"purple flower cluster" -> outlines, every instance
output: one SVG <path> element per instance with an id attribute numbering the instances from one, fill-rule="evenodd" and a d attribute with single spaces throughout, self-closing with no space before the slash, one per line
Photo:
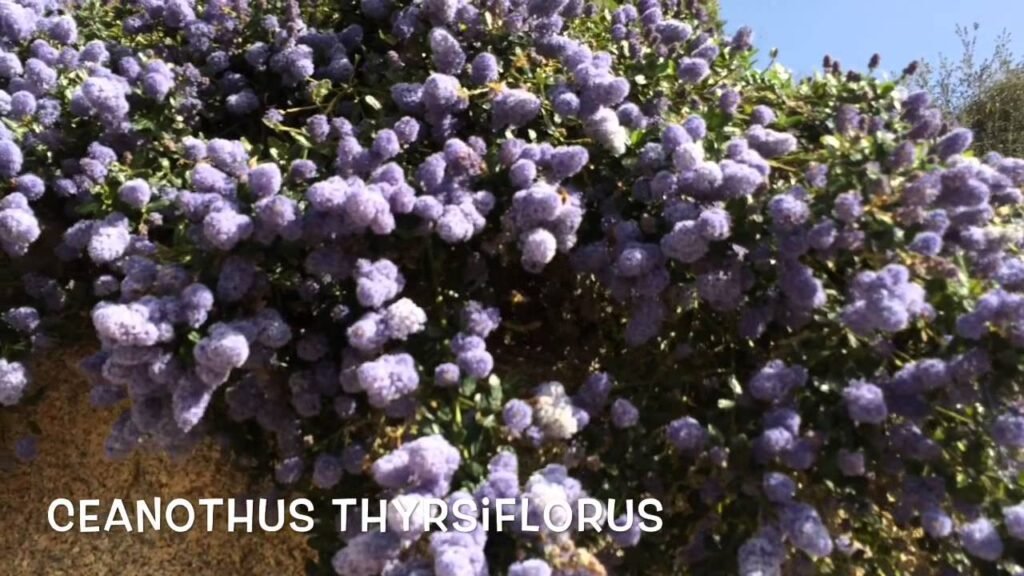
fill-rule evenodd
<path id="1" fill-rule="evenodd" d="M 28 253 L 30 246 L 41 236 L 41 227 L 25 196 L 17 192 L 0 199 L 0 249 L 10 257 L 20 257 Z M 4 150 L 0 141 L 0 163 L 2 163 Z"/>
<path id="2" fill-rule="evenodd" d="M 881 424 L 886 418 L 888 413 L 883 391 L 878 387 L 868 382 L 853 382 L 843 390 L 843 397 L 851 420 L 858 423 Z"/>
<path id="3" fill-rule="evenodd" d="M 488 377 L 494 368 L 494 357 L 487 351 L 485 339 L 500 326 L 501 318 L 498 308 L 488 308 L 476 301 L 470 301 L 464 307 L 460 316 L 461 331 L 452 338 L 449 347 L 455 357 L 455 361 L 441 363 L 435 368 L 434 377 L 435 384 L 440 387 L 457 387 L 463 379 L 478 380 Z"/>
<path id="4" fill-rule="evenodd" d="M 508 140 L 503 143 L 500 153 L 503 166 L 507 168 L 510 182 L 517 190 L 513 196 L 511 206 L 502 218 L 503 230 L 511 237 L 517 237 L 523 266 L 527 271 L 539 273 L 560 253 L 568 253 L 577 243 L 576 233 L 584 216 L 581 192 L 563 182 L 582 172 L 589 161 L 588 149 L 578 146 L 555 147 L 527 144 L 520 140 Z"/>
<path id="5" fill-rule="evenodd" d="M 523 437 L 536 447 L 546 441 L 562 441 L 570 439 L 590 422 L 591 414 L 576 404 L 574 399 L 568 395 L 563 385 L 559 382 L 547 382 L 536 387 L 532 398 L 528 401 L 516 399 L 509 400 L 504 406 L 502 414 L 505 426 L 513 437 Z"/>
<path id="6" fill-rule="evenodd" d="M 866 271 L 858 273 L 852 282 L 848 299 L 842 313 L 843 322 L 856 334 L 865 336 L 877 332 L 895 333 L 909 327 L 911 321 L 919 317 L 928 318 L 935 312 L 925 299 L 925 291 L 920 285 L 911 281 L 908 269 L 900 265 L 892 264 L 878 271 Z"/>
<path id="7" fill-rule="evenodd" d="M 372 464 L 371 473 L 374 480 L 384 488 L 439 497 L 447 495 L 450 490 L 452 477 L 461 464 L 461 458 L 458 451 L 441 436 L 426 436 L 404 445 L 400 449 L 383 456 Z"/>
<path id="8" fill-rule="evenodd" d="M 993 327 L 1003 331 L 1011 345 L 1018 348 L 1024 345 L 1024 296 L 1018 293 L 1010 292 L 997 288 L 985 294 L 978 299 L 973 310 L 957 318 L 956 329 L 958 335 L 969 340 L 979 340 Z"/>
<path id="9" fill-rule="evenodd" d="M 9 362 L 5 359 L 0 359 L 0 403 L 4 406 L 13 406 L 19 402 L 25 390 L 29 383 L 28 374 L 26 369 L 20 362 Z"/>

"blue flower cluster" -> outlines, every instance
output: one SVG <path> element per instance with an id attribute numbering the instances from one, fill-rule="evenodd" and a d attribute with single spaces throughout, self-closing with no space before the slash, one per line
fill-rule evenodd
<path id="1" fill-rule="evenodd" d="M 440 364 L 435 368 L 434 381 L 437 386 L 444 387 L 458 386 L 464 378 L 474 381 L 486 378 L 491 375 L 494 365 L 494 357 L 487 351 L 485 339 L 499 327 L 501 320 L 500 311 L 496 308 L 487 308 L 475 301 L 469 301 L 461 312 L 460 323 L 463 329 L 450 341 L 450 350 L 456 357 L 455 362 L 447 362 Z"/>

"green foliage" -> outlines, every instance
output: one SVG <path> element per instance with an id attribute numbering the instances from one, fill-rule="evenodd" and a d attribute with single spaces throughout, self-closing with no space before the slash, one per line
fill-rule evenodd
<path id="1" fill-rule="evenodd" d="M 965 106 L 962 112 L 963 122 L 974 131 L 976 146 L 982 151 L 997 151 L 1006 155 L 1018 157 L 1024 155 L 1024 67 L 1019 67 L 1008 72 L 1000 79 L 979 93 L 976 98 Z"/>
<path id="2" fill-rule="evenodd" d="M 926 63 L 913 81 L 914 85 L 929 90 L 943 109 L 961 125 L 971 128 L 975 134 L 975 148 L 980 153 L 995 151 L 1008 156 L 1021 156 L 1024 152 L 1024 60 L 1012 52 L 1010 33 L 1005 30 L 997 36 L 991 54 L 985 56 L 979 55 L 978 43 L 980 26 L 976 23 L 970 27 L 959 25 L 955 28 L 963 52 L 954 60 L 942 54 L 936 64 Z"/>

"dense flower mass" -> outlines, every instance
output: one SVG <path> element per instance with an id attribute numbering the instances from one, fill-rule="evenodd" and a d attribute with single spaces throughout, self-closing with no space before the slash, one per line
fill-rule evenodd
<path id="1" fill-rule="evenodd" d="M 754 70 L 752 30 L 725 35 L 713 1 L 643 0 L 615 4 L 568 0 L 448 0 L 325 2 L 214 0 L 135 0 L 117 3 L 0 1 L 0 405 L 17 406 L 46 388 L 31 379 L 32 353 L 45 351 L 82 316 L 98 348 L 81 362 L 94 405 L 120 413 L 105 445 L 113 459 L 150 447 L 179 455 L 210 436 L 228 439 L 284 491 L 387 497 L 408 506 L 432 497 L 467 502 L 478 516 L 495 513 L 484 502 L 525 496 L 533 524 L 548 503 L 572 505 L 588 494 L 616 499 L 654 497 L 664 503 L 662 532 L 642 534 L 628 513 L 611 505 L 600 513 L 603 531 L 427 533 L 423 522 L 381 533 L 352 531 L 314 539 L 324 568 L 342 574 L 511 575 L 905 573 L 906 561 L 942 573 L 1019 572 L 1024 434 L 1020 349 L 1024 347 L 1023 160 L 971 152 L 972 132 L 946 123 L 928 95 L 869 75 L 842 75 L 837 64 L 798 82 L 780 65 Z M 28 435 L 13 448 L 26 463 L 38 448 Z"/>

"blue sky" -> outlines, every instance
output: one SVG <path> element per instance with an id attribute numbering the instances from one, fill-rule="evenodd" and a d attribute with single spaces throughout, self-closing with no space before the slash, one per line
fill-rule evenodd
<path id="1" fill-rule="evenodd" d="M 956 24 L 980 23 L 978 50 L 983 57 L 990 54 L 996 35 L 1005 28 L 1013 35 L 1013 50 L 1019 57 L 1024 55 L 1024 0 L 720 0 L 729 32 L 745 24 L 754 28 L 756 45 L 761 53 L 761 61 L 767 61 L 767 53 L 773 46 L 780 49 L 779 61 L 799 74 L 810 74 L 818 68 L 825 53 L 841 61 L 845 69 L 864 70 L 871 55 L 876 51 L 882 55 L 883 69 L 899 72 L 911 60 L 922 58 L 937 63 L 940 52 L 954 58 L 962 53 L 955 31 Z"/>

